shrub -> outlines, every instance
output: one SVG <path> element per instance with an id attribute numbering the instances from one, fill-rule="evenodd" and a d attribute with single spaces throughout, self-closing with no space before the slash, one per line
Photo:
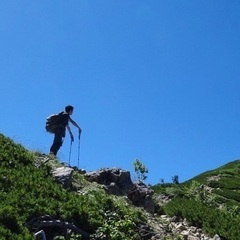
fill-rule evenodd
<path id="1" fill-rule="evenodd" d="M 218 234 L 222 237 L 228 239 L 239 239 L 240 236 L 239 233 L 240 226 L 239 217 L 231 216 L 231 215 L 219 210 L 220 209 L 215 209 L 197 201 L 191 199 L 183 198 L 176 198 L 168 203 L 164 208 L 165 212 L 171 216 L 175 216 L 183 218 L 186 218 L 189 224 L 202 228 L 205 232 L 211 235 Z"/>
<path id="2" fill-rule="evenodd" d="M 140 160 L 136 159 L 133 164 L 134 168 L 135 173 L 136 172 L 138 179 L 138 180 L 142 180 L 142 181 L 146 180 L 147 176 L 146 174 L 148 173 L 148 169 L 147 168 Z"/>
<path id="3" fill-rule="evenodd" d="M 0 233 L 1 239 L 16 240 L 24 239 L 29 240 L 34 238 L 29 231 L 26 226 L 27 221 L 34 217 L 49 215 L 53 216 L 54 218 L 70 222 L 86 231 L 100 236 L 105 235 L 110 239 L 114 240 L 123 239 L 139 239 L 138 233 L 136 233 L 136 229 L 139 222 L 142 218 L 138 211 L 130 208 L 125 202 L 111 196 L 106 195 L 104 191 L 97 188 L 88 190 L 84 189 L 85 194 L 80 195 L 62 188 L 62 186 L 56 183 L 50 174 L 51 170 L 49 166 L 41 165 L 37 168 L 34 165 L 34 154 L 29 152 L 20 145 L 7 138 L 0 134 L 0 229 Z M 75 173 L 74 180 L 78 182 L 77 187 L 83 189 L 85 183 L 82 177 L 78 177 Z M 82 239 L 79 235 L 76 239 Z"/>

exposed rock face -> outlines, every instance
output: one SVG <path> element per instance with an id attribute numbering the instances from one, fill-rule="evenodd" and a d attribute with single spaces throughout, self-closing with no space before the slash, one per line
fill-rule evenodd
<path id="1" fill-rule="evenodd" d="M 136 206 L 143 207 L 147 211 L 154 214 L 155 206 L 153 200 L 152 201 L 153 190 L 149 189 L 143 182 L 139 181 L 134 183 L 131 181 L 130 172 L 117 168 L 104 168 L 106 169 L 101 169 L 97 171 L 89 172 L 84 175 L 87 180 L 91 182 L 96 182 L 104 186 L 105 190 L 108 194 L 112 194 L 120 196 L 127 196 L 132 203 Z M 72 188 L 72 176 L 74 169 L 68 166 L 64 166 L 55 169 L 51 172 L 56 181 L 63 185 L 64 188 Z"/>
<path id="2" fill-rule="evenodd" d="M 154 203 L 152 199 L 152 194 L 153 196 L 154 191 L 148 188 L 143 182 L 139 181 L 139 182 L 134 183 L 133 186 L 127 195 L 134 205 L 137 206 L 144 207 L 146 211 L 151 212 L 149 213 L 154 213 L 155 207 Z"/>
<path id="3" fill-rule="evenodd" d="M 128 198 L 135 206 L 142 207 L 148 212 L 148 224 L 139 226 L 141 235 L 143 240 L 159 240 L 167 237 L 174 240 L 174 236 L 181 236 L 182 239 L 187 240 L 221 240 L 218 234 L 211 238 L 203 234 L 202 230 L 193 226 L 189 226 L 185 220 L 182 220 L 175 217 L 171 218 L 165 215 L 160 216 L 160 220 L 154 217 L 155 207 L 154 203 L 152 199 L 153 194 L 153 190 L 147 187 L 143 182 L 139 181 L 133 183 L 131 180 L 130 172 L 117 168 L 106 168 L 86 173 L 84 175 L 87 180 L 91 182 L 95 182 L 104 186 L 105 191 L 109 194 L 112 194 L 120 196 L 127 196 Z M 72 184 L 72 176 L 74 169 L 68 166 L 65 166 L 54 169 L 52 173 L 55 180 L 61 184 L 66 188 L 71 188 Z M 42 229 L 39 227 L 44 227 L 45 233 L 49 235 L 48 227 L 52 226 L 62 229 L 62 235 L 66 234 L 66 230 L 69 229 L 79 232 L 86 236 L 86 234 L 79 229 L 75 230 L 74 226 L 70 226 L 69 223 L 65 223 L 60 221 L 55 221 L 52 219 L 38 219 L 37 223 L 38 229 Z M 166 196 L 162 194 L 157 197 L 158 202 L 161 204 L 166 204 L 174 196 Z M 37 224 L 35 220 L 33 224 Z"/>
<path id="4" fill-rule="evenodd" d="M 104 168 L 97 171 L 95 171 L 89 172 L 84 175 L 87 180 L 91 182 L 96 182 L 105 186 L 106 188 L 106 192 L 110 194 L 120 195 L 124 195 L 132 188 L 133 184 L 130 177 L 130 172 L 117 168 L 111 168 L 113 169 L 108 168 Z"/>
<path id="5" fill-rule="evenodd" d="M 165 215 L 158 216 L 160 215 L 154 214 L 155 207 L 152 199 L 153 191 L 140 181 L 133 183 L 131 180 L 130 172 L 117 168 L 107 168 L 87 173 L 83 170 L 82 170 L 68 165 L 56 168 L 51 172 L 56 181 L 61 184 L 65 188 L 72 188 L 72 180 L 73 171 L 77 171 L 78 173 L 83 174 L 88 181 L 97 183 L 103 185 L 107 193 L 122 196 L 127 196 L 130 201 L 136 206 L 143 207 L 146 211 L 148 222 L 138 226 L 141 235 L 143 240 L 176 239 L 175 236 L 181 236 L 181 239 L 188 240 L 222 240 L 217 234 L 212 238 L 205 235 L 201 229 L 193 226 L 189 226 L 186 221 L 175 217 L 169 217 Z M 68 240 L 72 232 L 74 233 L 81 234 L 84 239 L 88 239 L 89 233 L 85 232 L 68 222 L 56 219 L 50 216 L 44 216 L 32 219 L 28 222 L 28 226 L 35 234 L 40 236 L 44 239 L 52 239 L 56 236 L 63 236 Z M 174 195 L 172 196 L 160 194 L 156 199 L 160 205 L 163 205 L 170 201 Z M 46 164 L 49 160 L 48 156 L 42 156 L 36 160 L 36 167 L 38 167 L 42 164 Z"/>
<path id="6" fill-rule="evenodd" d="M 107 193 L 116 195 L 120 196 L 127 195 L 134 205 L 145 208 L 146 211 L 153 213 L 155 208 L 152 198 L 151 198 L 153 194 L 153 190 L 149 189 L 143 182 L 139 182 L 133 183 L 130 177 L 130 172 L 117 168 L 105 168 L 97 171 L 89 172 L 84 175 L 87 180 L 91 182 L 96 182 L 105 186 L 105 189 Z"/>
<path id="7" fill-rule="evenodd" d="M 62 184 L 64 188 L 70 188 L 72 185 L 72 179 L 73 169 L 69 167 L 61 167 L 54 169 L 52 173 L 52 174 L 56 181 Z"/>
<path id="8" fill-rule="evenodd" d="M 27 222 L 27 224 L 28 228 L 32 230 L 34 232 L 36 232 L 35 236 L 39 235 L 44 237 L 41 239 L 54 239 L 55 236 L 64 236 L 66 240 L 67 239 L 71 239 L 70 238 L 71 233 L 80 234 L 86 239 L 88 239 L 90 234 L 86 232 L 72 224 L 71 223 L 60 220 L 58 220 L 51 216 L 45 215 L 47 216 L 35 217 L 31 219 Z"/>

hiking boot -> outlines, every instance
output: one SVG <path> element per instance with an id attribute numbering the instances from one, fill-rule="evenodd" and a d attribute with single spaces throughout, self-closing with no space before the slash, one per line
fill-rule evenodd
<path id="1" fill-rule="evenodd" d="M 56 157 L 56 155 L 52 152 L 49 153 L 49 158 L 51 159 L 55 159 Z"/>

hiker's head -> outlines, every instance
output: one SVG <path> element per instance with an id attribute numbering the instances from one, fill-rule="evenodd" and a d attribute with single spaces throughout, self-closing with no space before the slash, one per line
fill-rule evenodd
<path id="1" fill-rule="evenodd" d="M 69 105 L 65 107 L 65 111 L 69 114 L 72 114 L 74 107 L 70 105 Z"/>

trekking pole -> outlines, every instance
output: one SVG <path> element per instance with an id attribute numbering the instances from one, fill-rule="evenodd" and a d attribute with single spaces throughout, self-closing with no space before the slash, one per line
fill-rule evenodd
<path id="1" fill-rule="evenodd" d="M 78 168 L 79 170 L 79 166 L 80 152 L 80 137 L 81 133 L 79 131 L 78 142 Z"/>
<path id="2" fill-rule="evenodd" d="M 70 166 L 71 153 L 72 145 L 72 141 L 71 139 L 70 145 L 69 158 L 69 164 Z"/>

